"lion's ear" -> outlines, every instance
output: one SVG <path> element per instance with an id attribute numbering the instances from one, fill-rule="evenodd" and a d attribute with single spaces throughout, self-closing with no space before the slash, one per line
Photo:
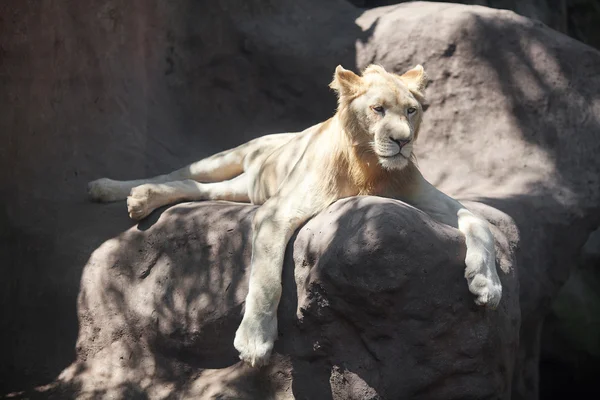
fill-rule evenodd
<path id="1" fill-rule="evenodd" d="M 418 92 L 422 97 L 422 92 L 425 88 L 428 82 L 427 76 L 422 66 L 418 65 L 413 68 L 399 77 L 406 85 L 411 92 Z"/>
<path id="2" fill-rule="evenodd" d="M 344 69 L 341 65 L 338 65 L 335 71 L 333 80 L 330 84 L 330 87 L 336 91 L 340 96 L 351 96 L 357 93 L 360 89 L 362 82 L 360 77 L 353 72 L 349 70 Z"/>

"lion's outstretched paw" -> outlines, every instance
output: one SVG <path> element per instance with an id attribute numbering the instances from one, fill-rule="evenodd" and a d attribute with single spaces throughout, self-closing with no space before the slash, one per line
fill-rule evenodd
<path id="1" fill-rule="evenodd" d="M 145 184 L 133 188 L 127 198 L 127 205 L 129 217 L 134 220 L 141 220 L 150 214 L 156 207 L 152 205 L 154 195 L 156 195 L 151 184 Z"/>
<path id="2" fill-rule="evenodd" d="M 106 178 L 100 178 L 102 179 L 95 180 L 88 183 L 88 195 L 91 200 L 101 202 L 110 202 L 114 201 L 123 200 L 127 197 L 127 193 L 123 191 L 123 189 L 118 181 Z"/>
<path id="3" fill-rule="evenodd" d="M 273 347 L 277 334 L 277 321 L 276 317 L 254 316 L 246 313 L 235 335 L 234 346 L 239 352 L 239 358 L 248 364 L 253 367 L 260 367 L 268 364 Z"/>
<path id="4" fill-rule="evenodd" d="M 469 281 L 469 290 L 476 296 L 475 303 L 478 305 L 492 309 L 496 309 L 502 297 L 502 287 L 500 281 L 497 277 L 495 279 L 486 277 L 482 274 L 477 274 L 473 279 Z"/>

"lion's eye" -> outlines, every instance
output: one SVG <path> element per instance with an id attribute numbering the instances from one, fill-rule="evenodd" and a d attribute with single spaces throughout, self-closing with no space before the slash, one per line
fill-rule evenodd
<path id="1" fill-rule="evenodd" d="M 416 108 L 412 107 L 411 107 L 407 109 L 407 112 L 410 116 L 410 114 L 414 114 L 416 112 Z"/>
<path id="2" fill-rule="evenodd" d="M 372 110 L 378 113 L 383 113 L 384 111 L 384 110 L 383 106 L 371 106 Z"/>

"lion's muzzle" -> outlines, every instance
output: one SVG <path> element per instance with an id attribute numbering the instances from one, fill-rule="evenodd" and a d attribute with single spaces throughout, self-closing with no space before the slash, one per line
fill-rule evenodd
<path id="1" fill-rule="evenodd" d="M 394 138 L 390 136 L 389 139 L 393 142 L 397 144 L 399 148 L 399 153 L 405 145 L 411 142 L 408 140 L 394 139 Z"/>

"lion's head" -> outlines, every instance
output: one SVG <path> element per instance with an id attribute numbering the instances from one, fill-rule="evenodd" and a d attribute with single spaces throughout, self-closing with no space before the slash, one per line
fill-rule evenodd
<path id="1" fill-rule="evenodd" d="M 374 154 L 381 166 L 386 169 L 401 169 L 407 166 L 412 155 L 413 144 L 417 137 L 422 118 L 424 98 L 422 92 L 427 83 L 427 78 L 423 68 L 419 65 L 402 75 L 387 72 L 382 66 L 371 65 L 359 76 L 340 66 L 336 68 L 333 81 L 330 86 L 339 93 L 339 114 L 346 131 L 361 154 Z"/>

